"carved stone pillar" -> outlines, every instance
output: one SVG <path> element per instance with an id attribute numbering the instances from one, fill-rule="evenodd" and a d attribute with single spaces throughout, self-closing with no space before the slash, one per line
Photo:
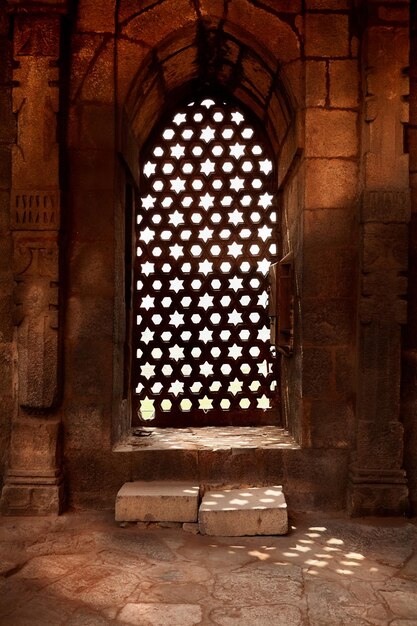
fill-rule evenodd
<path id="1" fill-rule="evenodd" d="M 57 137 L 57 114 L 59 106 L 59 69 L 61 14 L 66 11 L 66 2 L 62 0 L 44 4 L 29 1 L 9 0 L 9 10 L 14 13 L 13 20 L 14 68 L 13 109 L 17 118 L 17 141 L 12 150 L 12 181 L 10 219 L 13 242 L 15 322 L 17 351 L 16 368 L 16 413 L 13 419 L 8 471 L 2 493 L 1 509 L 4 514 L 59 514 L 63 504 L 63 489 L 60 462 L 60 418 L 57 408 L 59 400 L 59 241 L 60 215 L 59 160 Z"/>
<path id="2" fill-rule="evenodd" d="M 368 24 L 363 43 L 363 64 L 365 100 L 363 144 L 364 188 L 361 211 L 361 254 L 358 335 L 357 429 L 356 434 L 356 449 L 352 458 L 348 495 L 348 510 L 352 515 L 401 514 L 408 509 L 408 491 L 403 464 L 403 428 L 400 421 L 401 327 L 406 321 L 406 308 L 408 225 L 410 210 L 408 159 L 403 146 L 403 124 L 407 122 L 408 107 L 407 103 L 408 89 L 407 69 L 409 52 L 407 11 L 401 13 L 403 23 L 398 22 L 398 13 L 381 1 L 366 3 L 369 12 Z M 390 10 L 393 16 L 394 25 L 390 23 Z"/>

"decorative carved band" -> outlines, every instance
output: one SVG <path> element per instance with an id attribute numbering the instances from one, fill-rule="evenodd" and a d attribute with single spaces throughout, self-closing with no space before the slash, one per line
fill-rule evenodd
<path id="1" fill-rule="evenodd" d="M 395 469 L 391 470 L 387 469 L 362 469 L 351 465 L 349 472 L 349 478 L 352 483 L 357 484 L 406 484 L 407 480 L 405 470 L 401 469 Z"/>
<path id="2" fill-rule="evenodd" d="M 407 223 L 410 219 L 411 211 L 410 190 L 369 190 L 364 192 L 363 197 L 361 216 L 362 223 L 371 222 L 381 222 L 385 223 L 398 222 Z"/>
<path id="3" fill-rule="evenodd" d="M 43 15 L 41 17 L 23 13 L 16 16 L 15 24 L 14 43 L 14 57 L 31 56 L 36 57 L 43 56 L 55 58 L 59 58 L 60 24 L 60 18 L 57 16 Z"/>
<path id="4" fill-rule="evenodd" d="M 60 195 L 59 190 L 39 191 L 13 190 L 11 196 L 11 229 L 16 230 L 58 230 L 60 225 Z"/>

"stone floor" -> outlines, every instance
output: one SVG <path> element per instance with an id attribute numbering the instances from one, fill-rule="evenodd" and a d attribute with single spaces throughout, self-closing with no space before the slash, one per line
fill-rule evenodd
<path id="1" fill-rule="evenodd" d="M 166 626 L 191 626 L 195 624 L 233 626 L 334 626 L 408 626 L 417 625 L 417 520 L 369 520 L 355 521 L 338 516 L 300 514 L 291 519 L 291 532 L 285 537 L 216 538 L 192 534 L 176 527 L 149 527 L 135 524 L 119 525 L 114 522 L 112 513 L 68 513 L 58 518 L 0 518 L 0 626 L 103 626 L 107 625 Z"/>

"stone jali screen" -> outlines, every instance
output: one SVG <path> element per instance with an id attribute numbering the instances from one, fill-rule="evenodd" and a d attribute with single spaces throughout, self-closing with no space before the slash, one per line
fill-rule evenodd
<path id="1" fill-rule="evenodd" d="M 156 419 L 151 423 L 166 426 L 277 423 L 278 377 L 276 356 L 270 352 L 268 310 L 268 268 L 277 258 L 277 217 L 273 187 L 273 164 L 268 147 L 246 113 L 234 104 L 206 97 L 186 104 L 178 109 L 153 137 L 142 162 L 141 198 L 137 212 L 135 287 L 134 352 L 134 409 L 144 419 Z"/>

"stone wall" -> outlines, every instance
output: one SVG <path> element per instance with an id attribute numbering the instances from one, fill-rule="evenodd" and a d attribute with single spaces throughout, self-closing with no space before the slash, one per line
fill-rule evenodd
<path id="1" fill-rule="evenodd" d="M 13 279 L 11 270 L 12 264 L 12 251 L 10 235 L 9 214 L 11 179 L 11 149 L 16 137 L 16 124 L 12 109 L 11 94 L 12 72 L 12 46 L 9 21 L 6 11 L 5 2 L 0 2 L 0 161 L 0 395 L 1 399 L 0 408 L 0 482 L 1 484 L 8 458 L 8 451 L 12 416 L 14 411 L 14 380 L 14 352 L 12 310 L 12 295 Z"/>
<path id="2" fill-rule="evenodd" d="M 64 449 L 64 466 L 69 488 L 70 504 L 93 507 L 109 506 L 111 496 L 125 479 L 126 474 L 119 470 L 111 454 L 112 436 L 113 385 L 113 367 L 123 370 L 123 364 L 112 360 L 120 346 L 114 343 L 116 319 L 115 310 L 120 317 L 124 302 L 115 303 L 115 292 L 119 286 L 116 282 L 115 257 L 116 243 L 120 238 L 120 227 L 115 225 L 116 186 L 114 44 L 114 2 L 103 2 L 96 11 L 97 3 L 81 1 L 73 18 L 70 46 L 70 81 L 66 140 L 68 171 L 68 186 L 66 232 L 67 247 L 66 268 L 68 279 L 66 287 L 65 386 L 63 417 L 65 434 Z"/>
<path id="3" fill-rule="evenodd" d="M 24 17 L 29 8 L 36 34 L 47 23 L 50 35 L 27 40 L 27 19 L 12 21 L 0 0 L 1 71 L 6 74 L 0 81 L 0 151 L 5 154 L 0 167 L 0 383 L 4 388 L 0 413 L 0 465 L 5 463 L 11 422 L 14 426 L 9 465 L 9 493 L 31 493 L 41 478 L 51 487 L 61 485 L 60 429 L 63 433 L 62 462 L 69 505 L 77 507 L 112 507 L 120 484 L 141 472 L 129 455 L 113 452 L 113 446 L 129 426 L 129 301 L 132 278 L 128 262 L 132 244 L 128 239 L 133 198 L 139 191 L 140 151 L 161 115 L 192 90 L 215 84 L 251 109 L 266 129 L 278 162 L 277 184 L 282 212 L 282 254 L 294 254 L 294 355 L 282 358 L 282 420 L 303 448 L 287 462 L 288 482 L 300 496 L 296 506 L 342 507 L 348 492 L 350 512 L 404 512 L 407 495 L 402 458 L 403 435 L 399 415 L 401 328 L 405 321 L 404 307 L 408 208 L 408 164 L 403 132 L 407 121 L 408 3 L 399 1 L 299 0 L 228 0 L 166 0 L 156 3 L 80 0 L 75 4 L 54 0 L 40 19 L 36 1 L 8 0 L 8 10 Z M 61 223 L 39 227 L 15 220 L 13 254 L 9 215 L 24 190 L 51 191 L 62 196 Z M 416 492 L 415 445 L 414 323 L 410 321 L 404 363 L 404 422 L 408 439 L 406 453 L 411 491 Z M 415 67 L 411 67 L 411 123 L 408 134 L 413 189 L 415 182 Z M 23 167 L 17 145 L 10 159 L 10 146 L 15 142 L 16 122 L 32 168 Z M 147 460 L 146 474 L 175 475 L 167 454 L 167 467 Z M 60 248 L 42 257 L 43 274 L 23 263 L 28 248 L 32 257 Z M 47 155 L 39 147 L 36 119 L 44 121 Z M 11 308 L 13 294 L 12 253 L 15 271 L 17 315 L 13 331 Z M 41 292 L 42 325 L 29 294 Z M 21 505 L 28 512 L 41 512 L 42 502 L 33 507 L 30 498 Z M 29 124 L 18 108 L 29 96 Z M 413 225 L 411 275 L 416 285 Z M 333 474 L 331 496 L 326 499 L 326 476 Z M 63 58 L 57 46 L 64 16 Z M 3 511 L 15 511 L 5 496 L 3 492 Z M 410 320 L 414 318 L 414 291 L 411 287 Z M 49 36 L 55 47 L 44 50 Z M 15 45 L 12 76 L 12 37 Z M 27 358 L 29 348 L 36 358 Z"/>
<path id="4" fill-rule="evenodd" d="M 303 355 L 302 372 L 303 441 L 315 448 L 327 449 L 338 448 L 346 449 L 351 446 L 354 415 L 354 348 L 357 276 L 357 231 L 356 227 L 359 185 L 358 167 L 359 149 L 358 125 L 359 89 L 358 34 L 354 16 L 346 2 L 320 3 L 310 1 L 305 17 L 305 184 L 304 188 L 302 237 L 303 247 L 301 317 Z"/>
<path id="5" fill-rule="evenodd" d="M 407 140 L 410 159 L 411 215 L 409 246 L 409 268 L 408 277 L 409 281 L 408 300 L 408 321 L 404 338 L 402 369 L 402 414 L 405 431 L 405 466 L 408 477 L 411 510 L 414 516 L 417 512 L 417 369 L 417 7 L 413 4 L 411 15 L 410 70 L 410 122 L 408 127 Z"/>

